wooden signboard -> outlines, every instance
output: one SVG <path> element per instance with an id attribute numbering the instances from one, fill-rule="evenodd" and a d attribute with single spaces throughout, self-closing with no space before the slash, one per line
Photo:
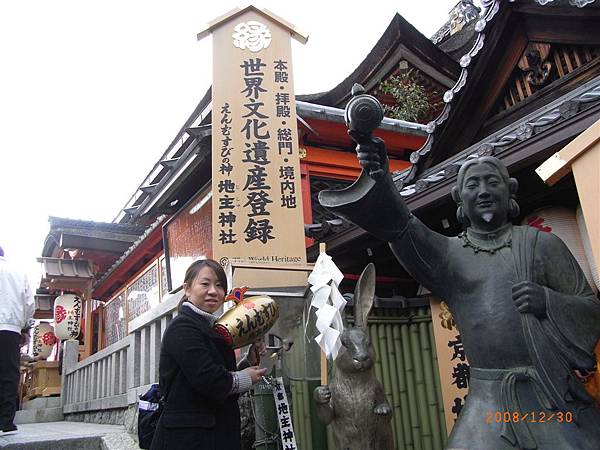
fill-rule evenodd
<path id="1" fill-rule="evenodd" d="M 568 173 L 573 172 L 583 214 L 589 236 L 597 272 L 595 277 L 600 277 L 600 179 L 599 175 L 600 171 L 600 120 L 592 125 L 562 149 L 537 168 L 536 172 L 547 184 L 552 186 Z"/>
<path id="2" fill-rule="evenodd" d="M 292 26 L 268 12 L 251 6 L 243 9 L 237 9 L 214 22 L 198 35 L 199 39 L 212 32 L 213 37 L 212 134 L 212 215 L 213 257 L 225 266 L 228 261 L 260 264 L 306 264 L 306 258 L 296 115 L 291 54 L 291 35 L 301 41 L 307 41 Z M 295 273 L 286 274 L 277 282 L 277 273 L 263 280 L 262 286 L 305 284 L 307 279 L 294 281 Z M 261 280 L 254 280 L 253 287 L 259 287 Z"/>
<path id="3" fill-rule="evenodd" d="M 460 334 L 453 320 L 445 302 L 435 297 L 430 297 L 431 313 L 434 334 L 445 415 L 446 428 L 449 435 L 460 412 L 465 403 L 465 399 L 468 393 L 468 387 L 470 376 L 470 367 L 465 354 Z"/>
<path id="4" fill-rule="evenodd" d="M 171 218 L 163 225 L 163 240 L 165 247 L 165 258 L 167 270 L 168 290 L 172 291 L 182 285 L 187 267 L 196 259 L 212 258 L 213 253 L 211 236 L 212 230 L 212 217 L 211 194 L 210 188 L 204 187 Z"/>

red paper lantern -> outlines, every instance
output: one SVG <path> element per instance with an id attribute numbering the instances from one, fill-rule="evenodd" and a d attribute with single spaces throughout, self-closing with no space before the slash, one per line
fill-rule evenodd
<path id="1" fill-rule="evenodd" d="M 33 328 L 32 341 L 32 345 L 33 357 L 41 359 L 47 359 L 51 354 L 53 347 L 56 342 L 56 337 L 52 325 L 47 322 L 41 322 Z"/>
<path id="2" fill-rule="evenodd" d="M 76 339 L 80 332 L 82 309 L 82 299 L 78 296 L 71 294 L 65 294 L 56 298 L 54 304 L 55 335 L 61 340 Z"/>

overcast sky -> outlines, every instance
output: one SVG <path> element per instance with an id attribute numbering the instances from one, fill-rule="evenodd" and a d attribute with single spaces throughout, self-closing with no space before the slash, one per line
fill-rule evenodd
<path id="1" fill-rule="evenodd" d="M 211 84 L 211 37 L 198 42 L 195 35 L 206 23 L 242 4 L 234 1 L 167 0 L 73 0 L 5 0 L 0 3 L 0 242 L 8 257 L 28 270 L 33 288 L 40 282 L 36 259 L 41 253 L 44 239 L 49 230 L 48 215 L 111 222 L 164 151 Z M 334 87 L 353 71 L 369 52 L 397 11 L 429 38 L 447 20 L 448 12 L 459 0 L 374 0 L 359 2 L 313 0 L 291 1 L 280 0 L 255 2 L 282 17 L 310 36 L 307 45 L 293 44 L 294 69 L 296 94 L 305 94 L 326 91 Z"/>

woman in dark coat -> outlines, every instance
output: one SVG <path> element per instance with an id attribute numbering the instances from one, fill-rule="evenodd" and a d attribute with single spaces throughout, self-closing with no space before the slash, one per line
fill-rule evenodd
<path id="1" fill-rule="evenodd" d="M 246 391 L 263 376 L 266 371 L 255 366 L 258 362 L 258 346 L 251 347 L 245 365 L 255 364 L 237 372 L 234 351 L 212 327 L 216 318 L 213 314 L 222 306 L 227 288 L 226 276 L 220 264 L 208 259 L 194 262 L 186 272 L 183 286 L 185 294 L 180 304 L 179 313 L 167 328 L 162 339 L 159 369 L 160 386 L 166 402 L 152 442 L 151 449 L 240 450 L 240 416 L 237 402 L 238 394 Z"/>

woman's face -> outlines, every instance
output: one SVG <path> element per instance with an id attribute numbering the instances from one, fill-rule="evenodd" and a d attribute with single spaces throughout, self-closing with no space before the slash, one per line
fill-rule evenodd
<path id="1" fill-rule="evenodd" d="M 185 294 L 191 303 L 200 309 L 209 313 L 213 313 L 219 309 L 224 302 L 225 290 L 219 281 L 215 272 L 209 267 L 206 266 L 201 268 L 197 275 L 190 285 L 184 283 L 184 288 Z"/>

